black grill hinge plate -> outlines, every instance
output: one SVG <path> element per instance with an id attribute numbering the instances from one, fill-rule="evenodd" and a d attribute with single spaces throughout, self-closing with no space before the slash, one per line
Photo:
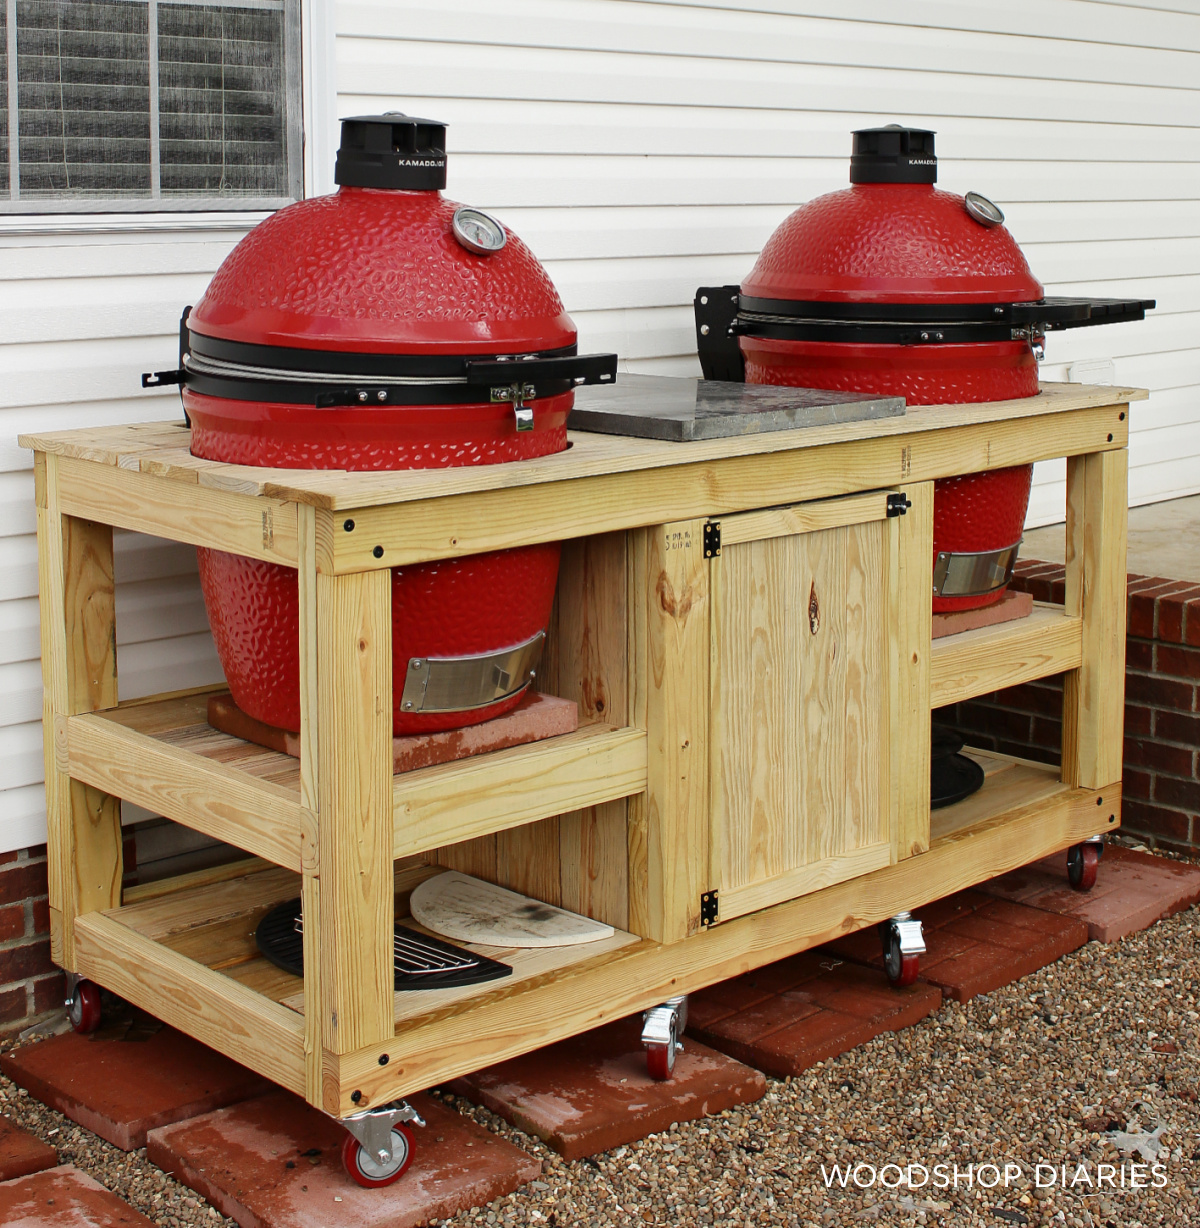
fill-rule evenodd
<path id="1" fill-rule="evenodd" d="M 702 893 L 700 903 L 700 920 L 702 927 L 706 928 L 716 924 L 719 918 L 719 902 L 717 889 Z"/>
<path id="2" fill-rule="evenodd" d="M 904 492 L 888 493 L 886 501 L 886 514 L 889 519 L 906 514 L 908 508 L 912 505 Z"/>
<path id="3" fill-rule="evenodd" d="M 710 521 L 705 523 L 703 530 L 703 558 L 708 559 L 721 555 L 721 527 L 719 521 Z"/>

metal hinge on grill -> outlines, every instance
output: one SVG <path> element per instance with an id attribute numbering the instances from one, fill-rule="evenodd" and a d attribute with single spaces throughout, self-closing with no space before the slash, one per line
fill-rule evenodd
<path id="1" fill-rule="evenodd" d="M 886 514 L 888 518 L 898 517 L 906 514 L 908 508 L 913 505 L 904 492 L 888 493 L 886 500 Z"/>
<path id="2" fill-rule="evenodd" d="M 721 526 L 719 521 L 708 521 L 703 528 L 703 557 L 707 559 L 721 555 Z"/>
<path id="3" fill-rule="evenodd" d="M 706 928 L 716 924 L 719 918 L 719 893 L 716 889 L 702 893 L 700 903 L 700 921 L 702 926 Z"/>

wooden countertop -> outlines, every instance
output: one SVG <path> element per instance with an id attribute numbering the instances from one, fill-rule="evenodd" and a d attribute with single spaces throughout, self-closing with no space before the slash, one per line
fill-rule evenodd
<path id="1" fill-rule="evenodd" d="M 310 505 L 332 511 L 412 502 L 707 462 L 729 458 L 798 451 L 858 441 L 915 435 L 949 428 L 1009 422 L 1144 400 L 1149 395 L 1145 389 L 1047 383 L 1034 398 L 976 404 L 909 407 L 904 416 L 684 443 L 577 432 L 569 432 L 570 447 L 566 453 L 513 463 L 447 469 L 352 473 L 336 470 L 285 470 L 226 464 L 196 459 L 188 452 L 189 432 L 182 423 L 145 423 L 20 435 L 20 445 L 37 451 L 154 475 L 215 490 Z"/>

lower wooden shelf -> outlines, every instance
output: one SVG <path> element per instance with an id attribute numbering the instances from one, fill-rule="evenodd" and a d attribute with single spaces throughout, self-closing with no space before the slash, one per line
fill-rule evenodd
<path id="1" fill-rule="evenodd" d="M 997 817 L 1014 813 L 1070 791 L 1070 787 L 1062 783 L 1058 767 L 973 748 L 966 748 L 963 753 L 981 765 L 985 773 L 984 785 L 975 793 L 957 804 L 932 812 L 930 827 L 931 842 L 989 821 Z"/>

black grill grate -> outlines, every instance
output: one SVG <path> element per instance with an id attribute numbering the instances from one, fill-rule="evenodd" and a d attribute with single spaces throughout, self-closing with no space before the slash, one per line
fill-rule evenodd
<path id="1" fill-rule="evenodd" d="M 394 986 L 397 991 L 448 988 L 484 983 L 511 975 L 511 966 L 422 933 L 396 923 L 394 949 Z M 277 906 L 264 917 L 256 931 L 256 942 L 262 955 L 277 967 L 298 976 L 303 976 L 303 940 L 300 899 L 293 899 Z"/>

